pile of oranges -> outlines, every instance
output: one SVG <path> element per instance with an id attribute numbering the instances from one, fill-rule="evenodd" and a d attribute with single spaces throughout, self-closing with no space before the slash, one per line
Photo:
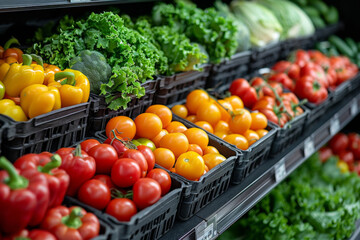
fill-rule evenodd
<path id="1" fill-rule="evenodd" d="M 185 105 L 176 105 L 172 107 L 173 113 L 195 124 L 209 132 L 214 134 L 220 138 L 242 150 L 246 150 L 255 142 L 268 133 L 266 129 L 267 125 L 267 119 L 264 114 L 257 112 L 250 112 L 244 108 L 244 104 L 240 97 L 236 96 L 232 96 L 222 99 L 217 100 L 210 96 L 205 90 L 197 89 L 188 94 Z"/>

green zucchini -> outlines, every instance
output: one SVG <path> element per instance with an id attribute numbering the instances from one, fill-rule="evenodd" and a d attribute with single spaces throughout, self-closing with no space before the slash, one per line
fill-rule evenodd
<path id="1" fill-rule="evenodd" d="M 313 22 L 313 23 L 316 29 L 317 27 L 317 29 L 324 28 L 326 26 L 325 22 L 319 17 L 310 17 L 312 22 Z"/>
<path id="2" fill-rule="evenodd" d="M 314 17 L 320 17 L 320 12 L 315 8 L 310 6 L 306 6 L 301 9 L 311 18 Z"/>
<path id="3" fill-rule="evenodd" d="M 322 15 L 323 13 L 323 15 L 328 13 L 328 10 L 329 8 L 327 4 L 320 0 L 315 0 L 311 2 L 310 5 L 317 9 Z"/>
<path id="4" fill-rule="evenodd" d="M 328 12 L 322 15 L 327 23 L 329 24 L 333 24 L 337 22 L 338 22 L 339 17 L 338 14 L 338 10 L 333 6 L 329 7 L 329 8 Z"/>
<path id="5" fill-rule="evenodd" d="M 341 54 L 346 55 L 348 57 L 353 57 L 355 54 L 349 46 L 340 38 L 334 35 L 330 37 L 329 38 L 329 42 L 333 44 Z"/>
<path id="6" fill-rule="evenodd" d="M 350 48 L 351 48 L 354 53 L 357 53 L 358 52 L 358 48 L 357 45 L 353 39 L 349 38 L 345 38 L 345 41 Z"/>

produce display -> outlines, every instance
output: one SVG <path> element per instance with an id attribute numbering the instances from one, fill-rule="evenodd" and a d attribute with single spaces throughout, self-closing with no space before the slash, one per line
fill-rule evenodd
<path id="1" fill-rule="evenodd" d="M 237 239 L 241 236 L 251 239 L 348 239 L 355 230 L 355 222 L 359 219 L 360 201 L 359 189 L 360 185 L 360 179 L 357 174 L 341 173 L 337 165 L 337 157 L 331 157 L 323 164 L 320 160 L 320 154 L 316 153 L 305 163 L 276 188 L 241 219 L 233 225 L 219 239 Z"/>

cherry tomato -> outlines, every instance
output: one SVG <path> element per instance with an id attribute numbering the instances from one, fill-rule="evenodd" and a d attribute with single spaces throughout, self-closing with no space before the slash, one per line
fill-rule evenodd
<path id="1" fill-rule="evenodd" d="M 198 120 L 201 121 L 205 121 L 209 123 L 213 126 L 220 120 L 221 120 L 221 113 L 218 107 L 215 103 L 207 102 L 206 103 L 202 103 L 198 108 L 196 114 Z"/>
<path id="2" fill-rule="evenodd" d="M 321 149 L 320 147 L 319 153 L 320 161 L 322 162 L 326 162 L 332 155 L 333 157 L 333 153 L 331 149 L 332 148 L 327 147 L 322 147 Z"/>
<path id="3" fill-rule="evenodd" d="M 116 152 L 115 148 L 108 144 L 100 144 L 93 147 L 89 150 L 88 155 L 93 157 L 95 159 L 96 165 L 96 173 L 99 174 L 108 174 L 111 172 L 111 168 L 115 162 L 116 160 L 117 162 L 118 157 L 117 150 Z"/>
<path id="4" fill-rule="evenodd" d="M 150 178 L 142 178 L 137 181 L 136 182 L 133 187 L 133 200 L 136 205 L 139 209 L 143 209 L 156 203 L 161 197 L 161 187 L 159 183 L 155 180 Z"/>
<path id="5" fill-rule="evenodd" d="M 338 155 L 340 159 L 341 160 L 348 164 L 350 166 L 354 164 L 354 156 L 352 152 L 350 151 L 345 150 L 341 152 Z"/>
<path id="6" fill-rule="evenodd" d="M 198 153 L 190 151 L 182 154 L 178 157 L 175 166 L 176 173 L 186 178 L 187 179 L 194 181 L 196 179 L 200 178 L 203 174 L 205 169 L 205 165 L 204 160 Z"/>
<path id="7" fill-rule="evenodd" d="M 153 169 L 148 173 L 147 177 L 155 180 L 160 184 L 161 188 L 161 196 L 163 196 L 170 191 L 171 185 L 171 178 L 169 174 L 164 170 L 159 168 L 155 169 Z"/>
<path id="8" fill-rule="evenodd" d="M 203 155 L 203 151 L 202 149 L 199 145 L 195 144 L 189 144 L 189 147 L 187 151 L 193 151 L 197 153 L 202 156 Z"/>
<path id="9" fill-rule="evenodd" d="M 270 76 L 269 81 L 273 81 L 282 84 L 282 86 L 283 86 L 291 91 L 294 91 L 295 87 L 295 82 L 285 73 L 275 73 Z"/>
<path id="10" fill-rule="evenodd" d="M 137 146 L 143 145 L 149 147 L 152 151 L 156 149 L 156 147 L 154 143 L 154 141 L 153 143 L 150 139 L 144 138 L 138 138 L 137 140 L 136 138 L 136 143 L 137 141 L 138 145 L 134 144 Z"/>
<path id="11" fill-rule="evenodd" d="M 113 118 L 107 123 L 106 128 L 106 136 L 109 137 L 112 130 L 115 130 L 115 134 L 119 137 L 126 140 L 132 140 L 135 135 L 136 131 L 136 127 L 134 122 L 131 118 L 124 116 L 118 116 Z"/>
<path id="12" fill-rule="evenodd" d="M 338 133 L 330 140 L 329 145 L 334 153 L 337 154 L 338 154 L 343 151 L 346 150 L 349 145 L 349 141 L 348 136 L 342 133 Z"/>
<path id="13" fill-rule="evenodd" d="M 126 222 L 130 221 L 131 217 L 135 215 L 137 213 L 137 209 L 135 204 L 132 200 L 125 198 L 118 198 L 111 200 L 106 208 L 106 213 L 114 217 L 118 220 L 121 221 Z"/>
<path id="14" fill-rule="evenodd" d="M 260 139 L 260 138 L 256 132 L 252 130 L 247 130 L 244 134 L 243 136 L 246 138 L 249 144 L 249 146 L 250 146 Z"/>
<path id="15" fill-rule="evenodd" d="M 182 123 L 177 121 L 173 121 L 167 126 L 166 131 L 167 129 L 168 133 L 181 133 L 187 130 L 187 127 Z"/>
<path id="16" fill-rule="evenodd" d="M 209 95 L 203 90 L 198 89 L 189 93 L 186 99 L 186 106 L 190 114 L 196 114 L 198 107 L 203 103 L 208 101 L 209 99 Z"/>
<path id="17" fill-rule="evenodd" d="M 160 140 L 160 147 L 169 149 L 174 153 L 175 157 L 177 157 L 181 155 L 182 153 L 186 152 L 189 146 L 189 142 L 186 136 L 182 133 L 170 133 L 166 135 Z"/>
<path id="18" fill-rule="evenodd" d="M 238 134 L 232 134 L 228 135 L 223 139 L 227 142 L 234 145 L 238 148 L 242 150 L 247 150 L 249 146 L 248 140 L 242 135 Z"/>
<path id="19" fill-rule="evenodd" d="M 155 114 L 153 113 L 142 113 L 136 117 L 134 121 L 136 125 L 136 133 L 139 137 L 151 139 L 155 137 L 159 134 L 163 127 L 161 119 Z"/>
<path id="20" fill-rule="evenodd" d="M 107 185 L 107 187 L 111 190 L 113 188 L 115 188 L 115 186 L 110 177 L 111 176 L 105 175 L 96 175 L 92 178 L 95 179 L 96 179 L 102 182 Z"/>
<path id="21" fill-rule="evenodd" d="M 283 73 L 287 73 L 288 76 L 292 79 L 297 80 L 300 76 L 300 68 L 297 64 L 289 62 L 290 61 L 280 61 L 276 63 L 272 68 L 273 71 Z"/>
<path id="22" fill-rule="evenodd" d="M 228 97 L 223 100 L 227 102 L 232 106 L 233 111 L 244 108 L 244 104 L 242 100 L 239 96 L 234 95 L 229 97 Z"/>
<path id="23" fill-rule="evenodd" d="M 119 158 L 121 159 L 117 160 L 112 168 L 111 173 L 111 178 L 114 184 L 120 187 L 124 188 L 132 186 L 141 176 L 141 169 L 139 165 L 135 160 L 128 158 Z"/>
<path id="24" fill-rule="evenodd" d="M 145 158 L 147 162 L 148 167 L 147 171 L 149 171 L 153 169 L 155 164 L 155 157 L 153 151 L 153 150 L 148 147 L 144 145 L 141 145 L 137 147 L 137 150 L 141 152 Z"/>
<path id="25" fill-rule="evenodd" d="M 198 121 L 194 123 L 196 125 L 202 128 L 210 133 L 214 133 L 213 126 L 212 128 L 211 124 L 205 121 Z"/>
<path id="26" fill-rule="evenodd" d="M 194 123 L 198 120 L 197 119 L 196 115 L 190 115 L 185 118 L 185 119 L 193 123 Z"/>
<path id="27" fill-rule="evenodd" d="M 216 105 L 220 111 L 221 115 L 221 120 L 228 122 L 231 117 L 230 112 L 234 111 L 233 110 L 232 105 L 228 102 L 224 100 L 217 100 L 219 101 L 215 102 Z"/>
<path id="28" fill-rule="evenodd" d="M 161 130 L 159 134 L 155 137 L 150 140 L 155 144 L 156 147 L 159 147 L 159 143 L 162 137 L 166 135 L 167 133 L 168 135 L 168 131 L 166 129 L 162 129 L 164 130 Z"/>
<path id="29" fill-rule="evenodd" d="M 111 136 L 104 141 L 105 144 L 109 144 L 114 147 L 119 157 L 120 156 L 125 152 L 125 151 L 129 149 L 126 145 L 124 141 L 119 138 L 114 138 Z"/>
<path id="30" fill-rule="evenodd" d="M 154 153 L 155 159 L 156 164 L 157 164 L 167 169 L 171 169 L 174 165 L 175 161 L 175 157 L 174 153 L 170 150 L 166 148 L 158 148 L 152 153 Z"/>
<path id="31" fill-rule="evenodd" d="M 203 154 L 205 155 L 211 153 L 219 153 L 219 152 L 215 147 L 211 146 L 207 146 L 204 150 Z"/>
<path id="32" fill-rule="evenodd" d="M 184 133 L 187 138 L 189 143 L 192 144 L 196 144 L 200 146 L 202 148 L 200 149 L 204 149 L 208 146 L 209 140 L 209 138 L 207 134 L 204 130 L 197 128 L 189 128 L 189 129 L 184 132 Z"/>
<path id="33" fill-rule="evenodd" d="M 86 139 L 88 140 L 83 140 L 85 141 L 81 142 L 80 146 L 81 144 L 81 149 L 86 152 L 87 152 L 93 147 L 100 144 L 100 142 L 98 140 L 94 139 Z"/>
<path id="34" fill-rule="evenodd" d="M 124 152 L 124 154 L 120 157 L 123 158 L 129 158 L 134 160 L 139 164 L 141 171 L 141 177 L 145 177 L 147 173 L 148 169 L 148 166 L 147 161 L 144 155 L 139 151 L 135 149 L 128 149 L 128 150 Z"/>
<path id="35" fill-rule="evenodd" d="M 188 111 L 185 105 L 179 105 L 181 104 L 177 105 L 176 105 L 171 108 L 171 111 L 178 116 L 182 118 L 186 118 L 188 115 Z"/>
<path id="36" fill-rule="evenodd" d="M 250 129 L 252 118 L 251 120 L 251 115 L 249 111 L 245 109 L 243 109 L 238 112 L 235 113 L 235 116 L 232 117 L 229 123 L 229 127 L 232 133 L 242 134 L 244 133 L 248 130 Z"/>
<path id="37" fill-rule="evenodd" d="M 215 125 L 214 130 L 214 132 L 220 132 L 229 133 L 230 131 L 228 122 L 226 122 L 221 120 Z"/>
<path id="38" fill-rule="evenodd" d="M 82 202 L 97 209 L 101 210 L 105 208 L 110 201 L 111 199 L 111 195 L 110 190 L 106 184 L 99 180 L 93 179 L 87 181 L 79 188 L 78 195 L 78 199 Z"/>
<path id="39" fill-rule="evenodd" d="M 267 119 L 265 115 L 259 112 L 252 112 L 251 115 L 251 120 L 252 118 L 250 129 L 255 131 L 261 129 L 263 129 L 267 127 Z"/>
<path id="40" fill-rule="evenodd" d="M 214 133 L 214 135 L 222 139 L 223 139 L 230 133 L 226 132 L 218 131 Z"/>
<path id="41" fill-rule="evenodd" d="M 162 105 L 153 105 L 148 108 L 147 107 L 146 113 L 152 113 L 156 114 L 161 120 L 163 129 L 164 128 L 168 126 L 168 125 L 172 120 L 172 113 L 170 109 L 166 106 Z"/>
<path id="42" fill-rule="evenodd" d="M 226 160 L 226 157 L 218 153 L 210 153 L 203 156 L 204 161 L 209 170 L 210 170 L 215 167 L 219 164 Z"/>
<path id="43" fill-rule="evenodd" d="M 256 132 L 260 138 L 261 138 L 267 134 L 268 132 L 268 130 L 264 129 L 258 129 L 260 130 L 256 130 Z"/>
<path id="44" fill-rule="evenodd" d="M 360 138 L 359 134 L 355 133 L 352 133 L 348 134 L 349 142 L 349 144 L 348 148 L 353 152 L 354 156 L 356 159 L 360 159 Z"/>

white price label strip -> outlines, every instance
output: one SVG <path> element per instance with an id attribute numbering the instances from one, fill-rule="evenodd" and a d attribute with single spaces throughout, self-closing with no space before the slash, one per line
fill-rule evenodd
<path id="1" fill-rule="evenodd" d="M 332 136 L 339 132 L 340 130 L 340 123 L 337 115 L 335 115 L 330 121 L 330 133 Z"/>
<path id="2" fill-rule="evenodd" d="M 199 240 L 209 240 L 213 238 L 215 234 L 214 233 L 214 225 L 212 222 L 210 225 L 205 228 L 202 235 L 196 238 Z"/>
<path id="3" fill-rule="evenodd" d="M 357 99 L 354 99 L 351 106 L 351 114 L 352 116 L 356 116 L 358 112 L 358 106 Z"/>
<path id="4" fill-rule="evenodd" d="M 286 176 L 286 168 L 284 158 L 282 159 L 274 166 L 275 170 L 275 178 L 276 182 L 281 182 Z"/>
<path id="5" fill-rule="evenodd" d="M 304 144 L 304 154 L 305 158 L 307 158 L 311 156 L 315 151 L 314 143 L 311 137 L 307 137 L 309 138 L 305 139 Z"/>

